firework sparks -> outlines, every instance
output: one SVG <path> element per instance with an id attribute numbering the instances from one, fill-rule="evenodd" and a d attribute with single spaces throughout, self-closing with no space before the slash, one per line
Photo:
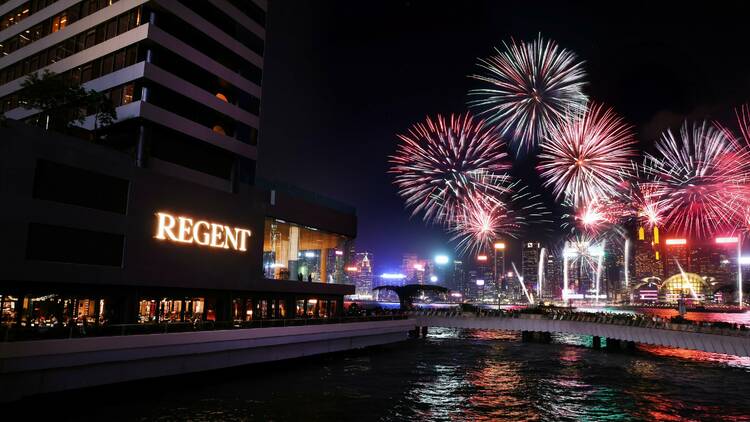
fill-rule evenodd
<path id="1" fill-rule="evenodd" d="M 486 116 L 489 123 L 497 124 L 502 134 L 509 136 L 516 153 L 534 150 L 543 139 L 552 126 L 556 124 L 569 112 L 579 112 L 584 109 L 587 99 L 582 91 L 585 75 L 582 64 L 574 53 L 559 47 L 556 42 L 539 38 L 529 43 L 512 41 L 504 44 L 502 49 L 495 49 L 495 54 L 485 59 L 480 59 L 478 64 L 483 70 L 483 74 L 469 76 L 474 79 L 487 83 L 489 87 L 472 90 L 469 94 L 472 98 L 468 104 L 479 110 L 481 115 Z"/>
<path id="2" fill-rule="evenodd" d="M 462 203 L 461 208 L 454 213 L 456 217 L 449 231 L 453 234 L 451 241 L 457 241 L 456 249 L 459 254 L 474 253 L 490 250 L 494 242 L 503 237 L 517 238 L 521 231 L 532 222 L 536 224 L 544 224 L 551 221 L 547 218 L 551 213 L 543 204 L 538 194 L 532 194 L 525 186 L 521 186 L 519 181 L 507 185 L 506 194 L 501 196 L 499 202 L 493 202 L 478 195 Z M 537 227 L 538 231 L 543 230 Z"/>
<path id="3" fill-rule="evenodd" d="M 487 204 L 490 202 L 482 198 L 473 198 L 462 204 L 462 212 L 456 218 L 449 231 L 453 234 L 451 241 L 457 241 L 456 250 L 462 255 L 468 253 L 477 253 L 483 250 L 489 250 L 496 239 L 505 236 L 516 238 L 524 222 L 522 217 L 517 215 L 505 206 L 501 204 Z"/>
<path id="4" fill-rule="evenodd" d="M 538 168 L 546 186 L 552 186 L 553 193 L 559 198 L 564 195 L 576 207 L 599 200 L 603 200 L 618 195 L 623 179 L 629 177 L 630 158 L 638 153 L 634 148 L 635 140 L 630 126 L 610 108 L 606 108 L 602 105 L 591 104 L 582 114 L 573 116 L 566 122 L 552 128 L 546 140 L 542 145 L 542 152 Z"/>
<path id="5" fill-rule="evenodd" d="M 682 126 L 677 137 L 669 130 L 664 133 L 656 145 L 659 156 L 647 155 L 645 168 L 654 178 L 655 187 L 654 194 L 661 199 L 667 210 L 664 217 L 666 227 L 671 232 L 699 238 L 707 238 L 719 232 L 734 230 L 740 225 L 746 202 L 743 192 L 747 174 L 748 154 L 737 149 L 737 145 L 722 131 L 706 123 L 689 125 L 686 121 Z"/>
<path id="6" fill-rule="evenodd" d="M 504 143 L 496 132 L 479 121 L 474 120 L 469 114 L 451 115 L 450 120 L 438 115 L 436 119 L 427 118 L 425 122 L 416 124 L 404 135 L 398 135 L 401 141 L 395 154 L 389 158 L 392 165 L 390 172 L 395 174 L 395 183 L 408 208 L 412 208 L 413 215 L 423 212 L 425 221 L 437 223 L 450 223 L 455 217 L 455 212 L 463 207 L 465 198 L 481 198 L 483 208 L 501 205 L 497 196 L 506 193 L 508 177 L 504 172 L 509 168 L 504 150 Z"/>

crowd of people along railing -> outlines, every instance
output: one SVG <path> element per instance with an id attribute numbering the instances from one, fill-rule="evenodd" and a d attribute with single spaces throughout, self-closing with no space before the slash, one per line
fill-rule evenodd
<path id="1" fill-rule="evenodd" d="M 646 314 L 616 313 L 608 312 L 583 312 L 557 308 L 524 308 L 511 310 L 475 309 L 469 311 L 453 309 L 420 310 L 408 313 L 417 316 L 451 317 L 504 318 L 543 319 L 607 324 L 695 332 L 718 335 L 733 336 L 750 336 L 750 325 L 719 321 L 693 321 L 680 316 L 667 318 Z"/>

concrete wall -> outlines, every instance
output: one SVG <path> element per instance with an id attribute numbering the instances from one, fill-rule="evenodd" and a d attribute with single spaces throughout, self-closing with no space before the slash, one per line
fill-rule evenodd
<path id="1" fill-rule="evenodd" d="M 432 316 L 416 316 L 416 323 L 421 326 L 431 326 L 482 329 L 495 329 L 513 331 L 528 331 L 551 332 L 596 336 L 640 343 L 741 356 L 745 357 L 750 356 L 750 337 L 744 336 L 728 336 L 675 330 L 606 324 L 601 323 L 558 320 L 496 317 L 482 317 L 464 316 L 454 317 Z"/>
<path id="2" fill-rule="evenodd" d="M 13 401 L 26 396 L 148 378 L 189 373 L 361 348 L 401 341 L 407 339 L 407 332 L 414 327 L 414 320 L 386 321 L 289 327 L 199 332 L 58 340 L 47 340 L 0 344 L 0 401 Z"/>

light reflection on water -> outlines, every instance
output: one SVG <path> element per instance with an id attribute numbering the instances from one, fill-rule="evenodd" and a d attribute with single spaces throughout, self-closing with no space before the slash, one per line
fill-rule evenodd
<path id="1" fill-rule="evenodd" d="M 635 354 L 591 350 L 591 337 L 555 335 L 552 344 L 522 343 L 519 334 L 509 332 L 432 328 L 426 338 L 361 352 L 328 356 L 304 361 L 233 370 L 218 377 L 145 382 L 143 389 L 103 395 L 117 397 L 86 401 L 91 414 L 106 414 L 110 420 L 245 420 L 408 421 L 639 420 L 750 420 L 750 361 L 723 356 L 641 346 Z M 158 394 L 143 394 L 150 390 Z"/>

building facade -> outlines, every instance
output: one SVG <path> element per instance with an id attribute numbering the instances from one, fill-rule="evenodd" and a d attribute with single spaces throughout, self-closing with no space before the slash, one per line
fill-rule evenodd
<path id="1" fill-rule="evenodd" d="M 0 223 L 7 235 L 0 259 L 0 299 L 5 323 L 28 327 L 66 323 L 125 324 L 192 320 L 245 321 L 261 318 L 329 317 L 343 311 L 343 296 L 354 293 L 345 274 L 352 239 L 356 236 L 356 214 L 352 208 L 284 184 L 265 181 L 255 176 L 266 19 L 266 1 L 211 0 L 207 1 L 157 0 L 11 0 L 0 3 L 0 111 L 10 120 L 7 128 L 1 128 L 0 195 L 3 199 Z M 45 70 L 105 94 L 116 108 L 116 122 L 79 139 L 18 123 L 40 124 L 40 112 L 23 108 L 19 94 L 27 74 Z M 80 124 L 82 129 L 96 129 L 93 115 Z"/>

